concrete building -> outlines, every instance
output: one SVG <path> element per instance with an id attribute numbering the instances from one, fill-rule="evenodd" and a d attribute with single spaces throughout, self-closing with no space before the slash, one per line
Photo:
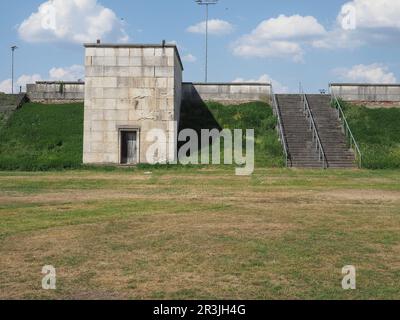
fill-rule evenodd
<path id="1" fill-rule="evenodd" d="M 162 163 L 176 161 L 177 133 L 179 126 L 182 100 L 197 108 L 197 103 L 211 100 L 231 104 L 258 101 L 271 102 L 272 92 L 272 84 L 252 83 L 182 83 L 183 66 L 176 46 L 163 44 L 159 45 L 119 45 L 98 43 L 85 45 L 85 82 L 41 81 L 27 85 L 27 95 L 32 102 L 57 103 L 84 102 L 84 132 L 83 163 L 88 164 L 132 165 L 140 163 L 157 162 Z M 154 129 L 159 129 L 166 134 L 159 142 L 165 146 L 160 150 L 151 149 L 155 141 L 149 138 Z"/>
<path id="2" fill-rule="evenodd" d="M 171 162 L 176 160 L 176 127 L 175 123 L 179 123 L 182 88 L 182 75 L 183 67 L 176 45 L 125 45 L 85 44 L 85 59 L 85 89 L 84 142 L 83 163 L 88 164 L 127 164 L 148 163 L 146 155 L 148 148 L 155 141 L 147 141 L 146 137 L 152 129 L 160 129 L 167 133 L 165 140 L 165 154 L 153 154 L 157 162 Z"/>

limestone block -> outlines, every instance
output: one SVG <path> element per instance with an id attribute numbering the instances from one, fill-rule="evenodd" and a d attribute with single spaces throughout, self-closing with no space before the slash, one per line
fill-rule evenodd
<path id="1" fill-rule="evenodd" d="M 132 88 L 130 89 L 129 90 L 129 94 L 130 98 L 136 99 L 140 99 L 146 97 L 153 96 L 154 94 L 154 90 L 149 88 Z"/>
<path id="2" fill-rule="evenodd" d="M 130 57 L 129 58 L 129 66 L 133 66 L 133 67 L 135 66 L 140 67 L 138 66 L 143 66 L 143 57 L 141 56 L 132 56 Z"/>
<path id="3" fill-rule="evenodd" d="M 155 48 L 143 48 L 143 56 L 147 57 L 151 56 L 155 56 Z"/>
<path id="4" fill-rule="evenodd" d="M 103 136 L 103 132 L 99 131 L 95 131 L 91 133 L 91 137 L 90 137 L 91 139 L 90 140 L 91 144 L 96 143 L 103 143 L 104 138 Z"/>
<path id="5" fill-rule="evenodd" d="M 115 65 L 122 67 L 126 67 L 130 66 L 130 62 L 131 58 L 127 56 L 117 56 L 117 64 Z"/>
<path id="6" fill-rule="evenodd" d="M 118 49 L 116 48 L 104 48 L 104 56 L 107 57 L 116 57 L 118 52 Z"/>
<path id="7" fill-rule="evenodd" d="M 91 56 L 95 56 L 96 48 L 86 48 L 85 53 L 85 55 L 86 57 Z"/>
<path id="8" fill-rule="evenodd" d="M 168 88 L 174 88 L 175 86 L 175 82 L 173 77 L 168 77 Z"/>
<path id="9" fill-rule="evenodd" d="M 128 72 L 126 76 L 135 77 L 154 77 L 154 67 L 129 67 L 127 71 L 129 71 Z"/>
<path id="10" fill-rule="evenodd" d="M 172 67 L 155 67 L 155 77 L 173 77 L 174 75 L 174 68 Z"/>
<path id="11" fill-rule="evenodd" d="M 128 48 L 120 48 L 116 49 L 116 50 L 115 54 L 120 57 L 129 57 L 130 53 L 130 49 Z"/>
<path id="12" fill-rule="evenodd" d="M 92 110 L 90 113 L 90 119 L 89 117 L 86 119 L 89 119 L 93 121 L 94 120 L 104 120 L 104 115 L 103 110 Z"/>
<path id="13" fill-rule="evenodd" d="M 116 107 L 117 103 L 116 99 L 102 99 L 102 107 L 107 110 L 110 110 L 117 109 Z"/>
<path id="14" fill-rule="evenodd" d="M 174 49 L 172 48 L 155 48 L 155 54 L 153 55 L 158 56 L 174 56 Z"/>
<path id="15" fill-rule="evenodd" d="M 156 78 L 156 87 L 159 88 L 167 88 L 168 86 L 168 78 Z"/>
<path id="16" fill-rule="evenodd" d="M 108 153 L 104 154 L 104 163 L 117 164 L 118 164 L 118 153 Z"/>
<path id="17" fill-rule="evenodd" d="M 104 142 L 111 143 L 118 143 L 118 131 L 116 130 L 114 131 L 107 131 L 103 133 Z"/>
<path id="18" fill-rule="evenodd" d="M 85 59 L 85 66 L 90 66 L 92 65 L 92 61 L 94 59 L 90 56 L 86 56 Z"/>
<path id="19" fill-rule="evenodd" d="M 104 110 L 104 119 L 107 120 L 111 120 L 120 121 L 127 120 L 129 116 L 129 111 L 127 110 Z"/>
<path id="20" fill-rule="evenodd" d="M 86 75 L 85 82 L 88 77 L 99 77 L 104 75 L 104 66 L 96 66 L 92 65 L 90 66 L 86 66 L 85 71 L 85 77 Z"/>
<path id="21" fill-rule="evenodd" d="M 160 56 L 154 56 L 146 57 L 147 56 L 143 57 L 143 66 L 152 66 L 167 67 L 168 65 L 168 57 Z"/>
<path id="22" fill-rule="evenodd" d="M 99 99 L 103 98 L 104 94 L 104 88 L 98 88 L 90 87 L 86 87 L 85 92 L 85 100 L 98 99 Z M 93 106 L 94 105 L 96 101 L 92 101 Z"/>
<path id="23" fill-rule="evenodd" d="M 131 58 L 133 56 L 143 56 L 143 49 L 141 48 L 130 48 L 130 54 Z"/>
<path id="24" fill-rule="evenodd" d="M 104 97 L 110 99 L 125 98 L 129 98 L 129 90 L 122 88 L 104 88 Z"/>

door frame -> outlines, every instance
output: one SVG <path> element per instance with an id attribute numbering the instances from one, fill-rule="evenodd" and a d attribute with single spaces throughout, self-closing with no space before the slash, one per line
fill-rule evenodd
<path id="1" fill-rule="evenodd" d="M 119 165 L 124 166 L 129 166 L 136 165 L 140 163 L 140 128 L 134 127 L 131 128 L 127 127 L 119 128 L 118 129 L 118 161 Z M 122 133 L 124 132 L 136 132 L 136 137 L 137 149 L 136 154 L 137 152 L 136 159 L 137 159 L 136 163 L 132 164 L 133 165 L 123 164 L 122 161 Z"/>

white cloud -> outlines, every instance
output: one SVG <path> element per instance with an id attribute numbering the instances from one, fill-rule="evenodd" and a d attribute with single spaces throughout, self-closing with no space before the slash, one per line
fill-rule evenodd
<path id="1" fill-rule="evenodd" d="M 50 80 L 55 80 L 55 81 L 59 80 L 68 81 L 76 81 L 80 79 L 82 80 L 84 77 L 85 72 L 85 68 L 81 65 L 71 65 L 73 66 L 62 68 L 63 67 L 56 68 L 52 68 L 49 72 Z"/>
<path id="2" fill-rule="evenodd" d="M 397 80 L 394 74 L 388 70 L 388 68 L 381 64 L 375 63 L 368 65 L 359 64 L 361 65 L 356 65 L 350 68 L 339 68 L 334 70 L 334 73 L 343 79 L 343 80 L 355 82 L 370 83 L 396 83 Z"/>
<path id="3" fill-rule="evenodd" d="M 400 2 L 396 0 L 353 0 L 355 1 L 350 1 L 343 5 L 342 8 L 346 6 L 351 6 L 355 8 L 356 27 L 359 28 L 371 29 L 372 28 L 389 28 L 396 29 L 400 30 Z M 343 13 L 338 14 L 338 24 L 342 21 L 343 17 Z"/>
<path id="4" fill-rule="evenodd" d="M 233 32 L 234 28 L 232 24 L 226 21 L 218 19 L 213 19 L 208 21 L 208 30 L 209 34 L 214 35 L 225 35 L 229 34 Z M 206 22 L 204 21 L 192 26 L 190 26 L 187 30 L 188 32 L 193 33 L 205 34 L 206 32 Z"/>
<path id="5" fill-rule="evenodd" d="M 73 65 L 69 67 L 55 67 L 49 70 L 48 75 L 45 80 L 56 81 L 72 81 L 83 80 L 84 76 L 85 68 L 80 65 Z M 26 84 L 30 84 L 44 79 L 40 74 L 28 75 L 24 74 L 17 79 L 14 85 L 14 92 L 19 92 L 19 87 L 22 86 L 22 91 L 26 91 Z M 10 78 L 0 82 L 0 92 L 11 93 L 12 81 Z"/>
<path id="6" fill-rule="evenodd" d="M 42 80 L 41 76 L 39 74 L 36 74 L 32 75 L 23 75 L 21 76 L 17 79 L 16 80 L 14 84 L 14 93 L 18 93 L 20 91 L 20 87 L 22 87 L 22 92 L 26 91 L 26 84 L 33 83 Z M 12 92 L 12 80 L 10 79 L 6 79 L 0 83 L 0 92 L 6 93 L 8 94 Z"/>
<path id="7" fill-rule="evenodd" d="M 118 19 L 116 15 L 112 10 L 97 3 L 97 0 L 50 0 L 41 4 L 36 12 L 32 13 L 30 17 L 24 20 L 19 26 L 18 31 L 21 38 L 28 42 L 47 42 L 60 41 L 77 43 L 90 42 L 94 42 L 98 39 L 105 41 L 109 40 L 123 42 L 127 42 L 129 38 L 124 29 L 124 22 Z"/>
<path id="8" fill-rule="evenodd" d="M 257 79 L 253 79 L 247 80 L 243 78 L 237 78 L 232 82 L 237 83 L 241 83 L 245 82 L 252 83 L 271 83 L 273 87 L 274 92 L 279 93 L 287 93 L 289 90 L 289 88 L 281 84 L 280 82 L 273 79 L 268 75 L 267 74 L 263 74 Z"/>
<path id="9" fill-rule="evenodd" d="M 182 59 L 185 63 L 186 62 L 192 63 L 197 61 L 197 59 L 194 55 L 190 54 L 188 54 L 184 56 L 183 55 Z"/>
<path id="10" fill-rule="evenodd" d="M 34 83 L 37 81 L 43 80 L 42 79 L 42 77 L 38 74 L 35 74 L 31 75 L 23 75 L 18 78 L 17 83 L 17 92 L 19 92 L 19 88 L 21 85 L 23 93 L 25 90 L 26 92 L 26 84 L 29 84 Z"/>
<path id="11" fill-rule="evenodd" d="M 354 0 L 346 3 L 342 6 L 337 16 L 336 23 L 333 29 L 329 31 L 326 37 L 313 43 L 313 47 L 320 48 L 330 49 L 353 48 L 360 47 L 369 44 L 381 44 L 392 43 L 399 40 L 400 32 L 400 2 L 391 0 Z"/>
<path id="12" fill-rule="evenodd" d="M 304 51 L 302 45 L 311 41 L 314 41 L 326 35 L 326 30 L 313 16 L 303 16 L 297 15 L 289 16 L 281 15 L 276 18 L 272 18 L 262 22 L 250 33 L 240 38 L 234 45 L 234 54 L 238 56 L 267 58 L 274 57 L 291 57 L 295 62 L 299 62 L 303 61 Z"/>
<path id="13" fill-rule="evenodd" d="M 0 83 L 0 92 L 5 93 L 11 93 L 12 81 L 11 79 L 7 79 L 1 82 Z"/>

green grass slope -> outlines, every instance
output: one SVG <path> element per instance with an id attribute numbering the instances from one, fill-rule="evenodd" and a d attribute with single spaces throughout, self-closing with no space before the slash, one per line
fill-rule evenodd
<path id="1" fill-rule="evenodd" d="M 82 161 L 83 129 L 83 104 L 51 105 L 46 105 L 30 103 L 25 104 L 23 108 L 15 112 L 7 122 L 0 127 L 0 170 L 45 170 L 54 169 L 75 168 L 80 166 Z"/>
<path id="2" fill-rule="evenodd" d="M 83 131 L 83 104 L 47 105 L 30 103 L 14 113 L 8 121 L 0 127 L 0 170 L 21 170 L 30 171 L 75 168 L 80 168 L 82 159 Z M 257 167 L 279 167 L 283 165 L 282 150 L 275 129 L 276 119 L 273 115 L 272 110 L 267 104 L 260 102 L 228 106 L 215 103 L 210 103 L 199 106 L 182 106 L 181 128 L 191 128 L 196 130 L 217 128 L 238 129 L 255 129 L 255 158 Z"/>
<path id="3" fill-rule="evenodd" d="M 255 162 L 258 167 L 281 167 L 284 165 L 282 148 L 275 129 L 277 120 L 273 114 L 272 109 L 268 104 L 261 102 L 254 102 L 237 105 L 225 105 L 215 102 L 209 102 L 205 104 L 193 105 L 183 105 L 181 116 L 181 129 L 188 128 L 192 128 L 199 132 L 202 129 L 211 129 L 215 128 L 222 129 L 242 129 L 244 135 L 247 129 L 255 129 Z"/>
<path id="4" fill-rule="evenodd" d="M 400 168 L 400 109 L 396 108 L 384 109 L 385 108 L 375 109 L 370 109 L 363 106 L 357 106 L 346 103 L 342 103 L 342 105 L 350 126 L 356 139 L 360 146 L 363 157 L 363 167 L 373 169 L 396 168 Z"/>

